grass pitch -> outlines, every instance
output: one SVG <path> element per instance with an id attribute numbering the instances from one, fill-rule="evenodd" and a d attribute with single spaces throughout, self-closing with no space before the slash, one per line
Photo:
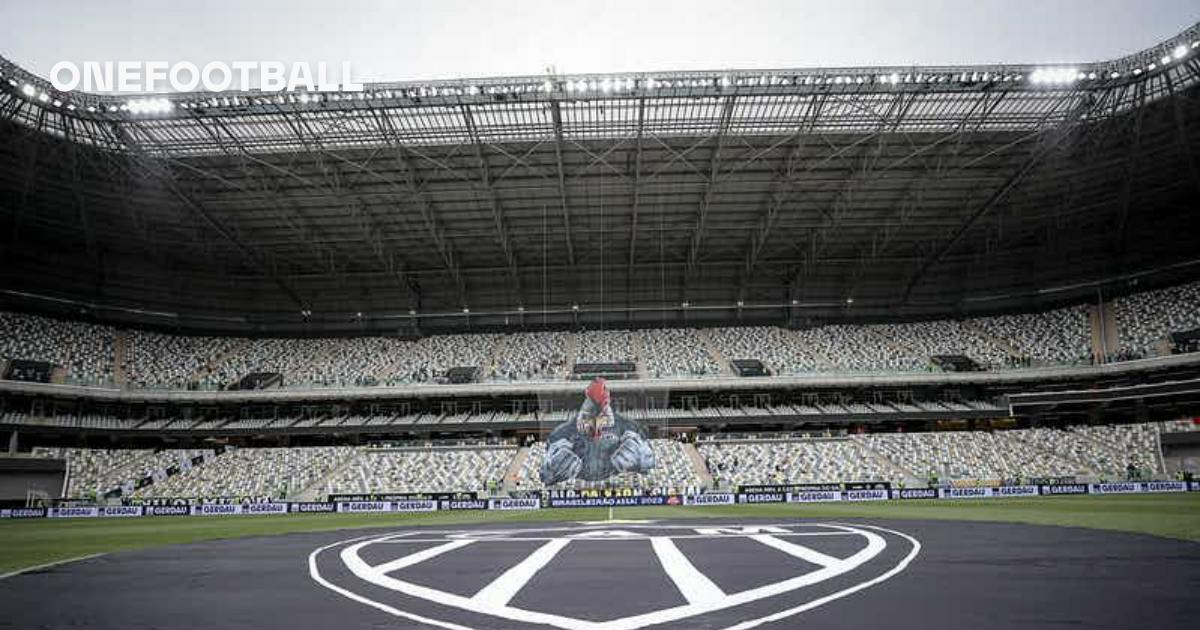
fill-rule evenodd
<path id="1" fill-rule="evenodd" d="M 130 519 L 37 519 L 0 522 L 0 574 L 80 556 L 195 541 L 357 528 L 526 522 L 590 521 L 607 519 L 608 508 L 585 508 L 502 512 L 471 511 L 404 514 L 294 514 L 269 516 L 149 517 Z M 867 518 L 996 521 L 1128 531 L 1200 542 L 1200 493 L 1183 494 L 1043 497 L 988 499 L 892 501 L 867 503 L 787 504 L 684 507 L 617 507 L 613 512 L 614 518 L 682 519 L 729 518 Z"/>

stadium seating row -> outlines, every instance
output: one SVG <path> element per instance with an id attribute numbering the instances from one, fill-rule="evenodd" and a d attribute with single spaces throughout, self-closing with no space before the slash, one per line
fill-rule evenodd
<path id="1" fill-rule="evenodd" d="M 1027 365 L 1084 363 L 1091 360 L 1091 327 L 1086 305 L 1035 313 L 880 325 L 831 325 L 795 331 L 774 327 L 592 331 L 430 336 L 416 341 L 379 337 L 325 339 L 261 339 L 178 336 L 0 312 L 0 358 L 47 361 L 66 369 L 69 382 L 108 383 L 143 388 L 222 387 L 254 372 L 281 373 L 284 387 L 391 385 L 436 381 L 451 367 L 477 367 L 484 380 L 518 381 L 563 379 L 573 363 L 631 362 L 649 379 L 720 375 L 725 360 L 761 359 L 773 373 L 910 371 L 928 369 L 930 355 L 963 355 L 990 369 Z M 1200 328 L 1200 282 L 1123 297 L 1110 303 L 1121 341 L 1114 358 L 1136 358 L 1160 353 L 1170 332 Z M 114 365 L 119 336 L 124 350 L 120 367 Z"/>
<path id="2" fill-rule="evenodd" d="M 1176 425 L 1142 424 L 978 432 L 889 433 L 811 436 L 735 435 L 711 437 L 693 445 L 670 439 L 650 440 L 658 465 L 646 475 L 625 475 L 599 482 L 574 482 L 557 488 L 615 486 L 683 492 L 704 487 L 756 484 L 879 481 L 920 484 L 929 480 L 1002 482 L 1039 477 L 1125 478 L 1131 467 L 1150 475 L 1164 473 L 1158 435 L 1163 430 L 1177 431 Z M 123 487 L 132 492 L 132 481 L 160 474 L 157 482 L 136 490 L 136 497 L 270 496 L 289 499 L 301 495 L 455 491 L 471 492 L 543 490 L 538 473 L 545 455 L 545 443 L 536 442 L 526 448 L 497 443 L 438 445 L 401 444 L 367 447 L 241 448 L 215 455 L 210 451 L 144 450 L 37 449 L 35 455 L 66 458 L 70 471 L 67 497 L 84 497 Z M 180 467 L 178 473 L 162 479 L 163 470 L 205 453 L 204 464 Z"/>

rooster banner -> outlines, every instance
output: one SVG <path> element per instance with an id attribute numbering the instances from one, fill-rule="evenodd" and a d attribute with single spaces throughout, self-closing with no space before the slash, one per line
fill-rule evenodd
<path id="1" fill-rule="evenodd" d="M 582 405 L 572 418 L 556 427 L 549 435 L 546 455 L 540 471 L 541 481 L 547 486 L 575 480 L 598 481 L 620 473 L 644 473 L 656 467 L 656 461 L 644 428 L 638 423 L 618 415 L 612 408 L 610 394 L 605 379 L 597 378 L 587 387 Z"/>

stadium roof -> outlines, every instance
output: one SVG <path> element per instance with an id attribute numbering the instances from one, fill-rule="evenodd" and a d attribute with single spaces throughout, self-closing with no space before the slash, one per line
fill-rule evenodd
<path id="1" fill-rule="evenodd" d="M 9 236 L 0 252 L 5 301 L 53 310 L 88 305 L 104 317 L 217 328 L 404 328 L 417 319 L 424 328 L 572 322 L 605 325 L 921 315 L 1024 306 L 1076 298 L 1100 284 L 1164 268 L 1190 274 L 1195 246 L 1180 235 L 1193 228 L 1198 175 L 1200 24 L 1150 49 L 1113 61 L 1053 66 L 890 67 L 550 76 L 367 85 L 363 93 L 99 95 L 55 92 L 48 82 L 0 59 L 0 218 Z"/>

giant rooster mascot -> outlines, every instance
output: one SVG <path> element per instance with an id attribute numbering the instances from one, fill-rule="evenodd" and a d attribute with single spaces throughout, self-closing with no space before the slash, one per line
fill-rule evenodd
<path id="1" fill-rule="evenodd" d="M 621 473 L 643 473 L 655 467 L 656 460 L 643 428 L 637 423 L 615 413 L 612 408 L 610 394 L 605 379 L 597 378 L 586 389 L 584 402 L 573 418 L 555 428 L 549 435 L 547 451 L 540 472 L 541 481 L 547 486 L 577 479 L 596 481 Z"/>

